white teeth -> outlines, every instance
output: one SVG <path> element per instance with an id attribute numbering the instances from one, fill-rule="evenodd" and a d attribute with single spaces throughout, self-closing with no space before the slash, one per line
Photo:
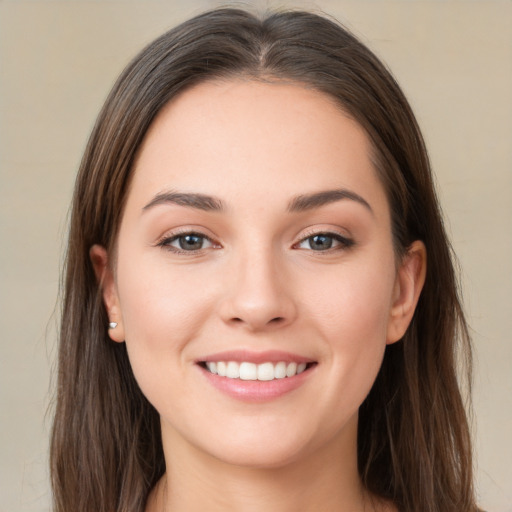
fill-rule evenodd
<path id="1" fill-rule="evenodd" d="M 290 377 L 296 374 L 297 366 L 297 364 L 293 362 L 291 363 L 289 363 L 286 370 L 286 376 L 289 377 Z"/>
<path id="2" fill-rule="evenodd" d="M 224 362 L 219 362 L 221 361 L 217 362 L 217 375 L 225 377 L 226 375 L 226 363 Z"/>
<path id="3" fill-rule="evenodd" d="M 263 381 L 269 381 L 274 379 L 274 366 L 273 364 L 269 362 L 270 363 L 266 363 L 258 365 L 257 370 L 257 376 L 258 380 Z"/>
<path id="4" fill-rule="evenodd" d="M 281 362 L 277 363 L 274 369 L 274 377 L 277 379 L 281 379 L 286 377 L 286 370 L 287 366 L 285 362 Z"/>
<path id="5" fill-rule="evenodd" d="M 243 380 L 257 380 L 257 365 L 253 363 L 246 362 L 242 362 L 240 365 L 240 379 Z"/>
<path id="6" fill-rule="evenodd" d="M 249 380 L 270 381 L 276 379 L 281 379 L 287 377 L 292 377 L 305 371 L 307 364 L 303 363 L 298 364 L 294 362 L 287 363 L 283 362 L 273 363 L 269 362 L 258 364 L 247 362 L 240 363 L 233 361 L 219 361 L 217 362 L 207 362 L 206 367 L 212 373 L 220 376 L 234 379 Z"/>
<path id="7" fill-rule="evenodd" d="M 227 363 L 226 370 L 226 377 L 231 378 L 239 378 L 240 376 L 240 365 L 235 362 L 231 361 Z"/>

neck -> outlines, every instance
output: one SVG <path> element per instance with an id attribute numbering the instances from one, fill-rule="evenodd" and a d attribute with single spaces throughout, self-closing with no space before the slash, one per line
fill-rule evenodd
<path id="1" fill-rule="evenodd" d="M 276 467 L 252 467 L 229 464 L 210 455 L 189 444 L 173 442 L 173 435 L 163 431 L 164 449 L 168 470 L 151 495 L 145 512 L 192 512 L 196 511 L 223 512 L 233 511 L 240 512 L 300 512 L 312 511 L 335 512 L 345 511 L 356 512 L 372 512 L 378 508 L 369 498 L 360 481 L 357 469 L 356 435 L 357 425 L 356 421 L 349 436 L 343 436 L 306 455 Z"/>

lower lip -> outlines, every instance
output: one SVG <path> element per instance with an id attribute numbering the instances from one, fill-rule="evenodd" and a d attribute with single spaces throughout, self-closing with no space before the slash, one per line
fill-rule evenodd
<path id="1" fill-rule="evenodd" d="M 246 402 L 262 402 L 274 400 L 300 387 L 308 378 L 313 371 L 316 365 L 314 365 L 303 372 L 297 375 L 280 379 L 276 379 L 269 381 L 247 380 L 236 379 L 224 377 L 214 374 L 199 366 L 200 369 L 211 384 L 217 389 L 231 397 Z"/>

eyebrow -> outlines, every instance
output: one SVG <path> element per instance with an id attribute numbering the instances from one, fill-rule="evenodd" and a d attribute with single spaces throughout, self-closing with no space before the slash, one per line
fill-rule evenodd
<path id="1" fill-rule="evenodd" d="M 296 213 L 318 208 L 325 205 L 345 199 L 352 200 L 362 205 L 373 214 L 373 211 L 369 203 L 362 197 L 356 193 L 346 189 L 335 189 L 297 196 L 290 201 L 286 210 L 291 213 Z M 143 212 L 155 206 L 169 203 L 201 210 L 206 211 L 221 212 L 225 210 L 225 206 L 222 200 L 218 198 L 204 194 L 173 191 L 167 191 L 158 194 L 147 204 L 143 208 Z"/>
<path id="2" fill-rule="evenodd" d="M 151 208 L 158 205 L 171 203 L 181 206 L 193 208 L 206 211 L 212 211 L 219 212 L 225 209 L 224 203 L 221 200 L 211 196 L 198 193 L 191 193 L 172 191 L 166 191 L 158 194 L 147 204 L 143 207 L 143 211 L 146 211 Z"/>
<path id="3" fill-rule="evenodd" d="M 372 213 L 374 213 L 369 203 L 362 197 L 356 193 L 346 189 L 337 189 L 333 190 L 328 190 L 310 194 L 300 195 L 291 200 L 288 206 L 288 212 L 301 212 L 313 209 L 335 202 L 345 199 L 355 201 L 362 205 Z"/>

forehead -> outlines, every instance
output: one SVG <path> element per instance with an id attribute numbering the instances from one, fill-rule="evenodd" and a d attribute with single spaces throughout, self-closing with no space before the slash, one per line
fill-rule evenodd
<path id="1" fill-rule="evenodd" d="M 275 195 L 295 195 L 310 191 L 332 188 L 349 188 L 384 197 L 383 191 L 370 158 L 371 148 L 367 135 L 357 122 L 347 116 L 330 96 L 298 84 L 233 80 L 206 82 L 185 91 L 163 108 L 150 128 L 139 151 L 135 165 L 132 192 L 147 199 L 153 194 L 175 188 L 211 194 L 221 197 L 238 197 L 245 194 L 268 201 Z"/>

